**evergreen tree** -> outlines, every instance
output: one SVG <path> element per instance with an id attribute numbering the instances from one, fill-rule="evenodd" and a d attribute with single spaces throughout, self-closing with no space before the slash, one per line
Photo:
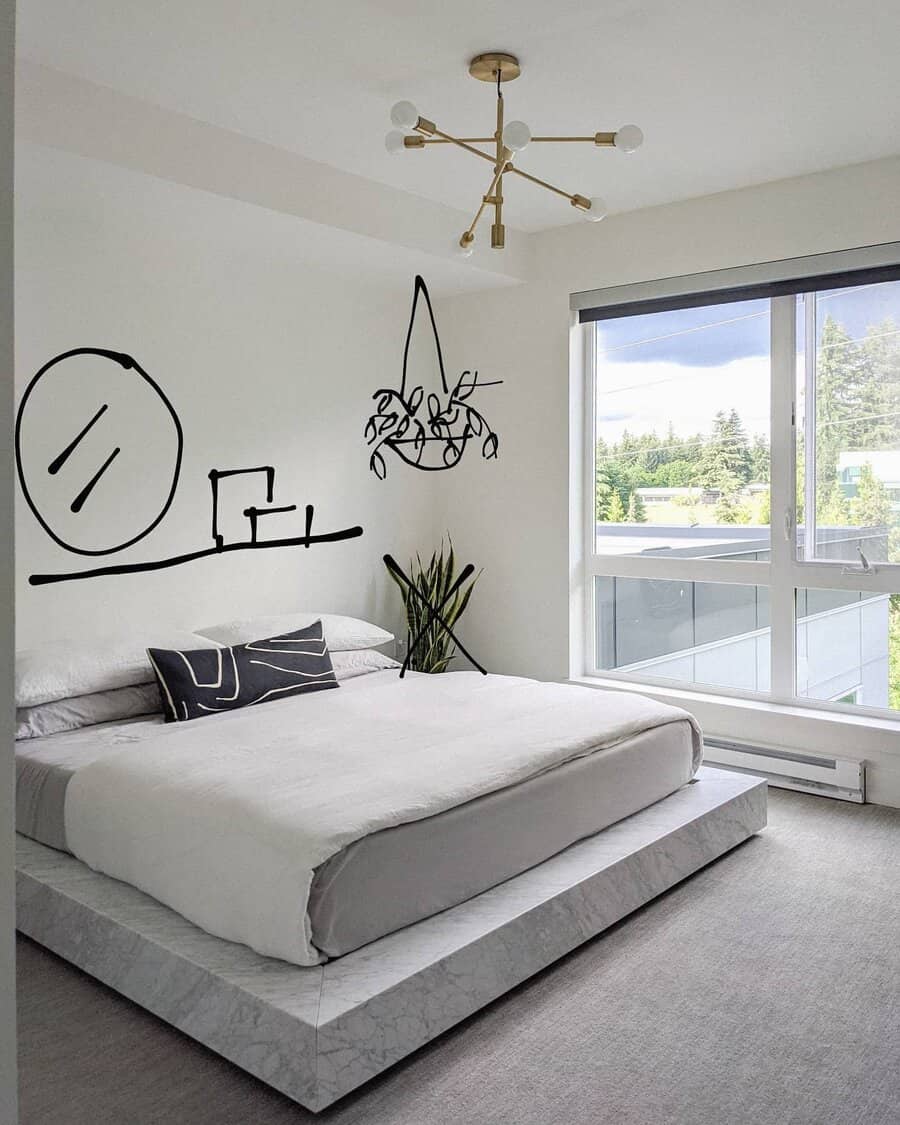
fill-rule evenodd
<path id="1" fill-rule="evenodd" d="M 817 508 L 821 507 L 838 475 L 839 456 L 842 451 L 850 451 L 883 448 L 882 420 L 884 395 L 872 347 L 875 342 L 856 341 L 830 314 L 824 322 L 817 352 L 815 422 L 816 446 L 816 486 Z"/>
<path id="2" fill-rule="evenodd" d="M 699 463 L 697 477 L 702 486 L 718 490 L 724 494 L 733 495 L 750 478 L 751 458 L 749 444 L 741 421 L 736 411 L 719 411 L 715 416 L 710 438 L 705 447 Z"/>
<path id="3" fill-rule="evenodd" d="M 706 444 L 706 440 L 703 434 L 698 432 L 688 438 L 682 445 L 682 450 L 684 458 L 690 462 L 694 463 L 698 463 L 702 460 L 704 449 Z"/>
<path id="4" fill-rule="evenodd" d="M 627 519 L 629 523 L 647 523 L 647 518 L 646 508 L 642 498 L 637 491 L 632 491 L 629 497 L 627 513 Z"/>
<path id="5" fill-rule="evenodd" d="M 861 467 L 857 495 L 850 501 L 850 509 L 853 525 L 867 527 L 890 527 L 892 517 L 890 496 L 884 485 L 875 475 L 870 464 L 866 463 Z"/>
<path id="6" fill-rule="evenodd" d="M 740 522 L 740 507 L 736 500 L 736 496 L 734 492 L 728 493 L 723 492 L 714 509 L 714 517 L 717 524 L 736 524 Z"/>
<path id="7" fill-rule="evenodd" d="M 732 454 L 737 475 L 742 483 L 747 483 L 751 480 L 752 464 L 752 455 L 749 441 L 741 419 L 736 410 L 732 409 L 729 413 L 728 418 L 726 436 L 732 445 Z"/>
<path id="8" fill-rule="evenodd" d="M 622 523 L 626 521 L 626 509 L 618 492 L 613 490 L 605 517 L 606 521 L 614 523 Z"/>
<path id="9" fill-rule="evenodd" d="M 830 491 L 825 498 L 824 504 L 820 498 L 817 503 L 818 510 L 817 515 L 817 523 L 823 526 L 838 527 L 846 527 L 850 521 L 850 509 L 847 499 L 839 482 L 835 480 Z"/>
<path id="10" fill-rule="evenodd" d="M 649 475 L 656 471 L 665 461 L 665 452 L 658 436 L 654 431 L 642 435 L 636 439 L 636 445 L 639 451 L 638 455 L 633 459 L 635 467 L 641 476 Z"/>
<path id="11" fill-rule="evenodd" d="M 865 447 L 869 449 L 896 449 L 900 443 L 900 330 L 894 320 L 889 317 L 879 323 L 868 327 L 863 346 L 871 366 L 872 378 L 880 390 L 880 398 L 876 417 L 869 419 Z"/>
<path id="12" fill-rule="evenodd" d="M 756 515 L 755 522 L 762 526 L 768 526 L 771 522 L 771 493 L 769 489 L 760 497 Z"/>
<path id="13" fill-rule="evenodd" d="M 889 693 L 888 706 L 894 710 L 900 710 L 900 594 L 893 594 L 890 599 L 889 606 L 889 662 L 888 679 Z"/>
<path id="14" fill-rule="evenodd" d="M 612 490 L 607 482 L 597 473 L 595 492 L 595 518 L 597 522 L 603 522 L 608 520 L 608 513 Z"/>
<path id="15" fill-rule="evenodd" d="M 750 480 L 756 483 L 768 483 L 770 479 L 770 446 L 768 440 L 764 435 L 758 434 L 754 438 L 750 453 Z"/>

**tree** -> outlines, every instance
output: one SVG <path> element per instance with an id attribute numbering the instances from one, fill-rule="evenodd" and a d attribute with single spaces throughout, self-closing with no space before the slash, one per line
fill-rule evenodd
<path id="1" fill-rule="evenodd" d="M 758 525 L 767 526 L 771 524 L 771 493 L 768 489 L 760 496 L 755 518 L 755 521 Z"/>
<path id="2" fill-rule="evenodd" d="M 751 459 L 749 444 L 741 421 L 736 411 L 719 411 L 715 416 L 710 437 L 704 448 L 697 471 L 697 479 L 703 486 L 733 496 L 743 483 L 747 483 L 750 477 Z"/>
<path id="3" fill-rule="evenodd" d="M 736 500 L 736 492 L 723 492 L 714 510 L 714 517 L 717 524 L 737 524 L 741 522 L 741 516 L 740 507 Z"/>
<path id="4" fill-rule="evenodd" d="M 622 523 L 626 521 L 626 510 L 618 491 L 613 491 L 610 500 L 605 517 L 606 521 L 616 523 Z"/>
<path id="5" fill-rule="evenodd" d="M 857 493 L 850 503 L 850 510 L 852 521 L 855 526 L 874 527 L 882 527 L 886 529 L 890 526 L 892 517 L 890 495 L 882 482 L 875 476 L 870 463 L 866 462 L 861 468 Z"/>
<path id="6" fill-rule="evenodd" d="M 889 317 L 884 320 L 867 328 L 862 346 L 868 361 L 872 381 L 880 393 L 875 398 L 876 409 L 873 417 L 866 420 L 865 449 L 896 449 L 898 429 L 900 425 L 900 331 L 895 321 Z"/>
<path id="7" fill-rule="evenodd" d="M 756 483 L 768 483 L 770 479 L 770 446 L 768 440 L 764 435 L 758 434 L 754 438 L 750 453 L 750 480 Z"/>
<path id="8" fill-rule="evenodd" d="M 900 594 L 893 594 L 890 599 L 889 606 L 889 660 L 888 683 L 889 695 L 888 706 L 894 710 L 900 710 Z"/>
<path id="9" fill-rule="evenodd" d="M 613 459 L 608 458 L 604 461 L 598 461 L 595 488 L 596 517 L 597 521 L 609 521 L 613 518 L 608 514 L 614 497 L 618 497 L 619 506 L 624 510 L 626 500 L 630 490 L 627 478 L 627 470 L 622 467 L 621 463 Z"/>
<path id="10" fill-rule="evenodd" d="M 637 491 L 632 491 L 629 497 L 627 516 L 628 522 L 633 523 L 647 523 L 647 518 L 646 508 L 642 498 Z"/>
<path id="11" fill-rule="evenodd" d="M 816 367 L 815 437 L 816 441 L 816 493 L 818 509 L 829 494 L 838 475 L 839 457 L 842 451 L 883 448 L 883 419 L 884 391 L 878 376 L 877 364 L 870 343 L 853 339 L 844 327 L 830 315 L 825 318 L 817 350 Z"/>
<path id="12" fill-rule="evenodd" d="M 817 523 L 823 526 L 840 527 L 846 527 L 850 521 L 850 508 L 843 490 L 837 478 L 824 500 L 818 499 Z"/>

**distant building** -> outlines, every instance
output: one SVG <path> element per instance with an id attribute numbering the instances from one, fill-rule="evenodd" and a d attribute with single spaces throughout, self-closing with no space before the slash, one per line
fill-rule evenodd
<path id="1" fill-rule="evenodd" d="M 636 488 L 635 493 L 647 504 L 663 504 L 675 502 L 710 504 L 717 504 L 722 494 L 720 489 L 705 487 L 657 487 L 649 486 Z M 770 487 L 768 483 L 750 482 L 738 491 L 738 496 L 753 497 L 767 493 Z"/>
<path id="2" fill-rule="evenodd" d="M 655 504 L 668 503 L 679 500 L 683 500 L 687 502 L 704 502 L 704 496 L 709 494 L 709 490 L 693 487 L 641 487 L 634 490 L 637 495 L 647 504 Z M 719 492 L 715 492 L 714 499 L 718 499 Z"/>
<path id="3" fill-rule="evenodd" d="M 868 464 L 876 478 L 882 483 L 888 492 L 894 510 L 900 512 L 900 451 L 890 450 L 854 451 L 840 453 L 838 464 L 839 481 L 844 494 L 850 499 L 858 494 L 858 484 L 863 466 Z"/>

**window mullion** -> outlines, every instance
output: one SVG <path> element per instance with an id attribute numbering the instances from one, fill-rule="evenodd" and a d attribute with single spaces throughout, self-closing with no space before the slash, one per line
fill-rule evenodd
<path id="1" fill-rule="evenodd" d="M 808 561 L 815 559 L 818 539 L 816 501 L 817 493 L 816 440 L 815 429 L 817 394 L 816 378 L 817 358 L 816 354 L 817 324 L 816 300 L 814 293 L 803 294 L 804 325 L 803 338 L 804 368 L 804 407 L 803 430 L 804 480 L 804 558 Z M 796 449 L 794 460 L 796 466 Z"/>
<path id="2" fill-rule="evenodd" d="M 594 576 L 590 564 L 594 557 L 596 545 L 596 427 L 597 405 L 596 374 L 596 326 L 592 323 L 581 325 L 581 341 L 584 376 L 583 388 L 584 404 L 583 450 L 582 509 L 584 516 L 583 540 L 584 544 L 584 560 L 581 589 L 582 595 L 581 613 L 582 625 L 582 657 L 585 670 L 593 674 L 596 666 L 595 651 L 595 636 Z"/>
<path id="3" fill-rule="evenodd" d="M 792 572 L 796 554 L 796 308 L 794 296 L 772 298 L 771 304 L 771 556 L 770 579 L 771 655 L 771 694 L 776 701 L 789 701 L 794 697 L 796 632 Z"/>

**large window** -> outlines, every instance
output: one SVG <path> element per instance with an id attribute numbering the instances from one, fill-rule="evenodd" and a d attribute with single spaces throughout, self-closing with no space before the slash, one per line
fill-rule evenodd
<path id="1" fill-rule="evenodd" d="M 698 296 L 615 302 L 583 311 L 590 403 L 585 481 L 587 665 L 594 673 L 842 710 L 900 713 L 900 339 L 900 271 L 879 263 L 800 282 L 768 281 Z"/>

